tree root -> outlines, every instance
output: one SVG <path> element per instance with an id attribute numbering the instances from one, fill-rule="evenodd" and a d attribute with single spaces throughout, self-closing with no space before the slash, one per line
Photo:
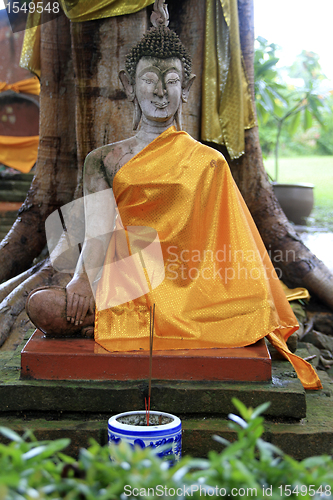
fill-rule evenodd
<path id="1" fill-rule="evenodd" d="M 39 269 L 45 265 L 45 260 L 37 264 L 31 268 L 15 277 L 5 282 L 0 285 L 0 305 L 3 300 L 17 287 L 31 276 L 36 273 Z"/>
<path id="2" fill-rule="evenodd" d="M 16 319 L 10 330 L 10 334 L 0 349 L 3 351 L 14 351 L 21 344 L 27 333 L 29 329 L 34 329 L 34 326 L 29 319 L 26 313 L 25 309 L 23 309 Z"/>
<path id="3" fill-rule="evenodd" d="M 19 275 L 24 280 L 18 279 L 17 284 L 3 300 L 0 304 L 0 348 L 12 332 L 21 326 L 22 321 L 28 323 L 28 317 L 25 311 L 25 305 L 28 294 L 33 290 L 42 286 L 63 286 L 65 287 L 71 276 L 67 274 L 57 273 L 50 265 L 48 260 L 38 264 L 28 271 Z M 13 284 L 13 280 L 10 286 L 8 282 L 4 284 L 3 290 L 9 290 Z M 26 329 L 23 333 L 28 329 L 29 325 L 27 325 Z"/>

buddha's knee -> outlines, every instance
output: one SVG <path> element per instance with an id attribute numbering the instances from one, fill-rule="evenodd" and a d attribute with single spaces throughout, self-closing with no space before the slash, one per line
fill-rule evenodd
<path id="1" fill-rule="evenodd" d="M 29 317 L 33 324 L 47 336 L 52 337 L 67 337 L 80 336 L 89 337 L 93 336 L 94 315 L 92 314 L 86 317 L 82 325 L 76 325 L 67 321 L 66 308 L 67 308 L 66 291 L 64 288 L 54 287 L 43 287 L 32 291 L 28 296 L 26 303 L 26 310 Z"/>

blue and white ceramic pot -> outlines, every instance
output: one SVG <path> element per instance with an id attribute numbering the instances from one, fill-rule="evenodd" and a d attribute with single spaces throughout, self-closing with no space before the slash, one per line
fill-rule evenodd
<path id="1" fill-rule="evenodd" d="M 181 422 L 179 418 L 169 413 L 154 411 L 150 411 L 149 427 L 147 426 L 146 419 L 146 412 L 144 411 L 136 411 L 121 413 L 110 418 L 108 422 L 108 442 L 117 444 L 121 441 L 125 441 L 132 446 L 138 445 L 142 448 L 150 447 L 156 450 L 157 454 L 161 457 L 169 456 L 175 460 L 179 460 L 181 456 Z M 160 453 L 157 449 L 163 446 L 163 448 Z"/>

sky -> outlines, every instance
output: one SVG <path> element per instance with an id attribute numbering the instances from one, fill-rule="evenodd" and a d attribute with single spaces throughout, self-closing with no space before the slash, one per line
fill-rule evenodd
<path id="1" fill-rule="evenodd" d="M 254 6 L 255 36 L 261 36 L 267 39 L 269 43 L 275 43 L 283 49 L 277 54 L 280 58 L 280 65 L 284 66 L 292 64 L 297 56 L 303 49 L 315 52 L 320 56 L 320 61 L 324 74 L 333 82 L 333 58 L 332 53 L 333 49 L 331 29 L 333 16 L 333 0 L 254 0 Z M 4 7 L 3 0 L 0 0 L 0 8 Z"/>
<path id="2" fill-rule="evenodd" d="M 303 50 L 315 52 L 320 56 L 319 60 L 324 74 L 332 81 L 333 89 L 333 52 L 332 34 L 333 0 L 254 0 L 254 14 L 255 36 L 261 36 L 267 39 L 269 43 L 274 43 L 281 46 L 282 50 L 276 54 L 280 59 L 279 66 L 291 65 L 297 56 Z"/>

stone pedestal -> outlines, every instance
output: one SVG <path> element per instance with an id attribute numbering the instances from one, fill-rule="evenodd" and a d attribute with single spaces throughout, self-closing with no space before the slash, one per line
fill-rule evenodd
<path id="1" fill-rule="evenodd" d="M 21 379 L 50 380 L 147 380 L 149 372 L 149 351 L 117 352 L 112 353 L 105 350 L 91 339 L 53 339 L 47 338 L 37 329 L 23 349 L 21 355 Z M 176 381 L 180 380 L 207 381 L 265 382 L 271 381 L 271 359 L 264 340 L 263 338 L 255 344 L 248 347 L 216 349 L 186 350 L 153 351 L 152 379 Z"/>
<path id="2" fill-rule="evenodd" d="M 221 445 L 211 438 L 215 433 L 232 441 L 236 433 L 228 427 L 227 414 L 237 412 L 231 400 L 236 397 L 248 407 L 254 408 L 267 401 L 271 403 L 265 412 L 265 430 L 264 439 L 278 446 L 297 459 L 324 453 L 330 454 L 333 447 L 333 383 L 323 371 L 319 374 L 324 387 L 323 391 L 305 391 L 288 361 L 279 361 L 272 358 L 272 380 L 268 382 L 242 382 L 191 380 L 152 380 L 152 390 L 151 409 L 173 413 L 182 419 L 184 454 L 203 457 L 211 450 L 221 451 Z M 92 437 L 102 444 L 107 443 L 107 422 L 111 415 L 126 411 L 144 410 L 144 399 L 147 394 L 148 380 L 61 380 L 37 380 L 20 377 L 21 369 L 21 352 L 33 332 L 29 330 L 23 343 L 14 351 L 0 350 L 0 424 L 23 434 L 28 428 L 39 439 L 71 438 L 71 445 L 65 452 L 76 458 L 79 448 L 88 446 Z M 311 353 L 305 349 L 296 353 L 306 358 Z M 4 442 L 6 438 L 0 437 L 0 442 Z"/>

